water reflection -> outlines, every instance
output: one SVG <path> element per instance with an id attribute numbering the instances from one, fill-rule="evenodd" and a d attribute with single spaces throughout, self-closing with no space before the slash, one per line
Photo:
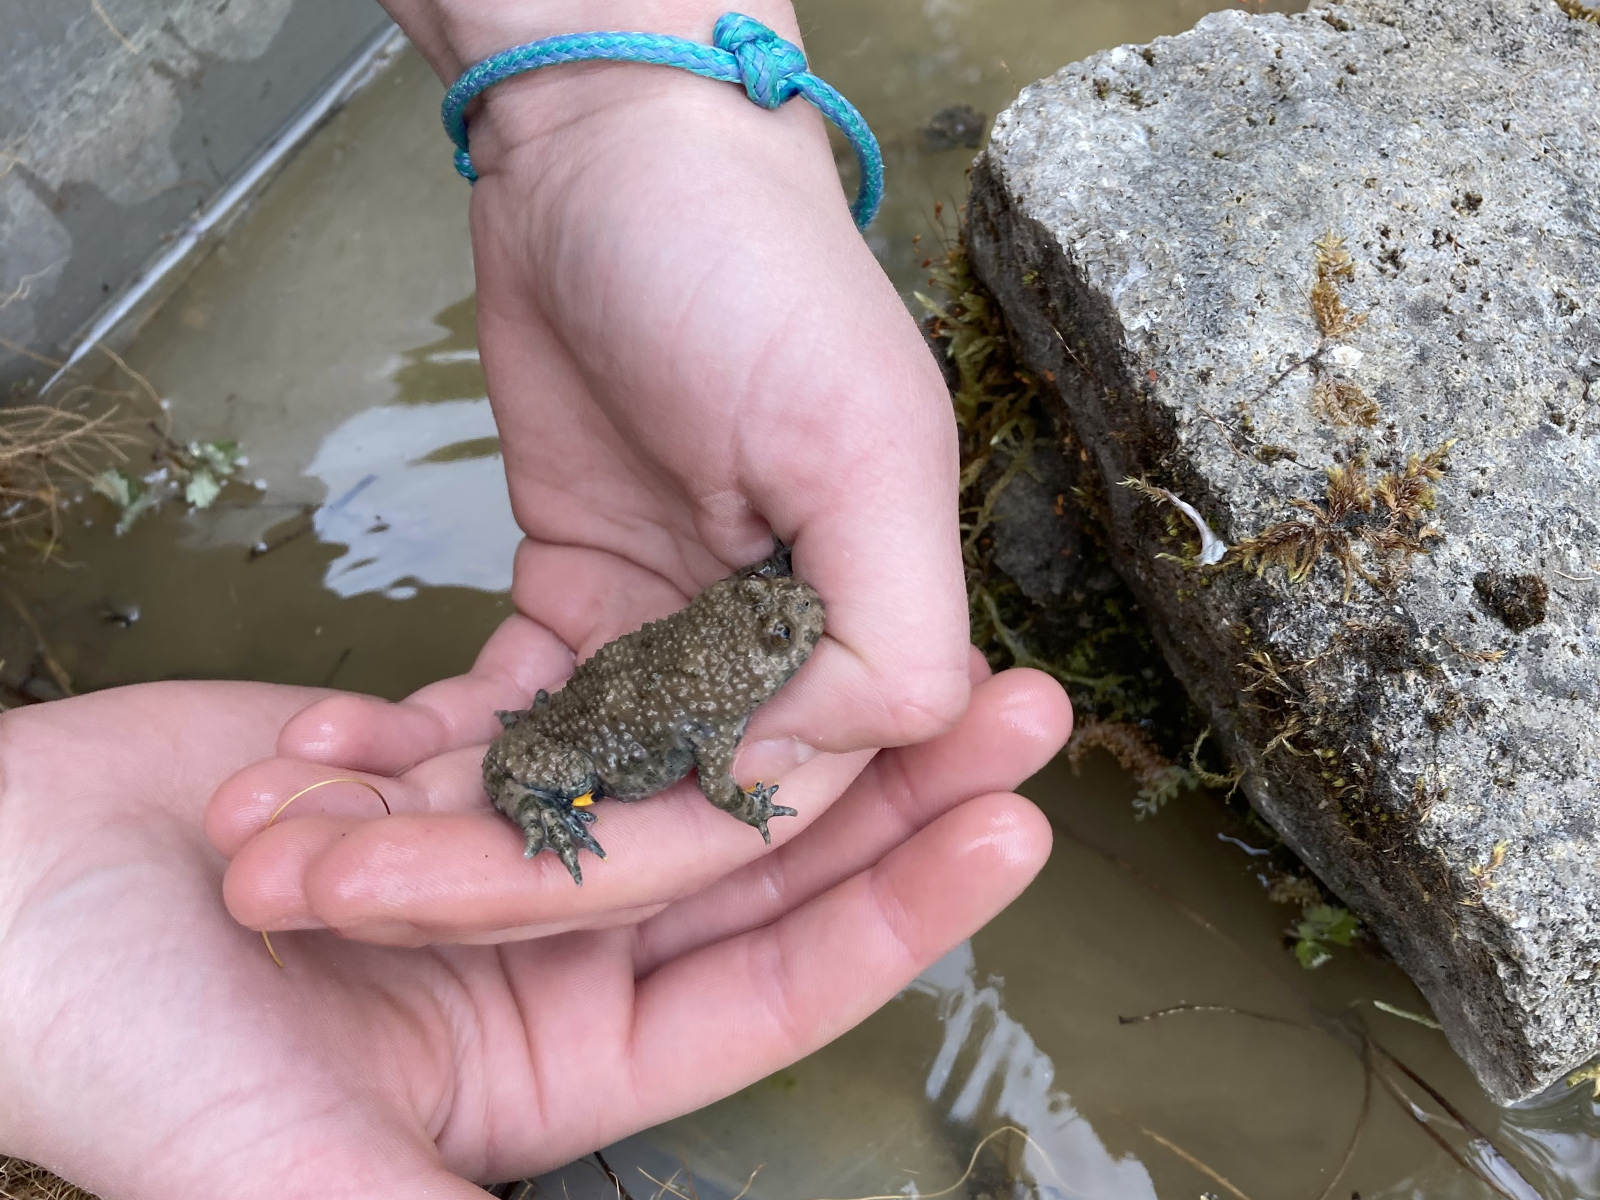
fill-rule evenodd
<path id="1" fill-rule="evenodd" d="M 934 997 L 942 1024 L 942 1040 L 927 1075 L 925 1091 L 928 1101 L 942 1104 L 947 1121 L 966 1126 L 1012 1125 L 1026 1132 L 1029 1139 L 1013 1166 L 1034 1182 L 1040 1195 L 1085 1200 L 1155 1200 L 1156 1193 L 1147 1169 L 1133 1156 L 1114 1157 L 1065 1093 L 1056 1088 L 1056 1065 L 1022 1024 L 1004 1012 L 1001 980 L 991 977 L 980 986 L 971 942 L 959 946 L 915 981 L 906 992 Z"/>
<path id="2" fill-rule="evenodd" d="M 483 399 L 447 401 L 423 406 L 389 405 L 366 410 L 347 419 L 324 440 L 306 471 L 325 485 L 332 500 L 317 511 L 313 524 L 318 538 L 346 548 L 326 569 L 323 585 L 341 596 L 378 591 L 394 599 L 411 599 L 419 585 L 464 586 L 497 593 L 510 588 L 512 555 L 520 535 L 510 510 L 489 402 Z"/>

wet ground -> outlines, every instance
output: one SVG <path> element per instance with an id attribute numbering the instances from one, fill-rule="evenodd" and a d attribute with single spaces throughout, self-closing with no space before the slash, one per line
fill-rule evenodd
<path id="1" fill-rule="evenodd" d="M 1266 840 L 1218 802 L 1191 796 L 1144 823 L 1132 819 L 1133 783 L 1103 761 L 1078 776 L 1054 766 L 1029 786 L 1058 828 L 1058 848 L 1043 876 L 1016 905 L 872 1020 L 814 1057 L 717 1105 L 611 1148 L 608 1159 L 637 1200 L 660 1191 L 641 1170 L 693 1197 L 760 1197 L 1043 1195 L 1101 1200 L 1462 1198 L 1600 1196 L 1600 1115 L 1586 1092 L 1566 1092 L 1508 1111 L 1488 1104 L 1437 1032 L 1372 1004 L 1423 1013 L 1423 1003 L 1393 966 L 1360 946 L 1307 973 L 1283 947 L 1296 911 L 1267 901 L 1252 851 Z M 112 505 L 94 496 L 70 510 L 58 560 L 39 565 L 9 554 L 6 575 L 65 672 L 81 690 L 152 678 L 237 676 L 344 686 L 394 696 L 463 667 L 507 609 L 510 555 L 516 540 L 475 352 L 465 187 L 454 174 L 435 116 L 440 86 L 408 55 L 323 131 L 142 334 L 128 361 L 169 400 L 177 439 L 238 439 L 249 462 L 212 508 L 195 514 L 171 503 L 116 537 Z M 914 234 L 936 234 L 935 206 L 958 203 L 975 137 L 1020 84 L 1104 46 L 1180 31 L 1216 4 L 1171 0 L 804 0 L 800 6 L 815 67 L 858 103 L 885 143 L 891 191 L 872 244 L 903 291 L 923 284 Z M 1367 1074 L 1353 1028 L 1362 1028 L 1442 1093 L 1514 1160 L 1532 1187 L 1517 1183 L 1395 1067 L 1385 1069 L 1420 1106 L 1409 1115 L 1376 1078 L 1364 1105 Z M 40 691 L 51 684 L 25 628 L 0 632 L 5 682 Z M 573 1197 L 616 1193 L 588 1162 L 544 1183 Z M 1118 1019 L 1184 1006 L 1211 1006 L 1124 1025 Z M 1474 1177 L 1452 1154 L 1501 1180 L 1499 1191 Z M 1362 1134 L 1337 1185 L 1332 1181 L 1358 1126 Z"/>

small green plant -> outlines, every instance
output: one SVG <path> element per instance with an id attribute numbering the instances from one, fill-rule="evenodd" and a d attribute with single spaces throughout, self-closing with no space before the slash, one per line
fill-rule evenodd
<path id="1" fill-rule="evenodd" d="M 191 441 L 185 446 L 164 439 L 154 455 L 159 466 L 142 477 L 135 477 L 116 467 L 107 468 L 90 480 L 92 490 L 112 502 L 120 510 L 115 530 L 120 537 L 142 516 L 158 507 L 164 499 L 179 496 L 190 509 L 199 510 L 210 507 L 221 494 L 223 486 L 245 462 L 237 443 L 231 440 Z"/>
<path id="2" fill-rule="evenodd" d="M 995 526 L 1002 496 L 1024 478 L 1039 479 L 1037 461 L 1048 455 L 1085 454 L 1068 431 L 1049 416 L 1043 390 L 1055 377 L 1026 370 L 1017 358 L 998 305 L 975 276 L 959 229 L 948 235 L 941 259 L 928 258 L 930 293 L 917 295 L 927 336 L 950 367 L 952 402 L 960 439 L 960 517 L 972 639 L 995 667 L 1026 666 L 1050 673 L 1068 689 L 1079 712 L 1116 720 L 1146 720 L 1158 716 L 1183 739 L 1194 715 L 1161 663 L 1160 653 L 1125 590 L 1098 593 L 1067 623 L 1025 594 L 995 561 Z M 1078 564 L 1084 578 L 1111 570 L 1099 536 L 1095 497 L 1074 484 L 1055 497 L 1056 516 L 1075 508 L 1084 534 Z"/>
<path id="3" fill-rule="evenodd" d="M 1353 913 L 1341 906 L 1320 903 L 1306 907 L 1300 921 L 1291 932 L 1295 939 L 1293 952 L 1302 967 L 1309 970 L 1319 968 L 1332 958 L 1332 947 L 1349 947 L 1361 930 L 1361 923 Z"/>

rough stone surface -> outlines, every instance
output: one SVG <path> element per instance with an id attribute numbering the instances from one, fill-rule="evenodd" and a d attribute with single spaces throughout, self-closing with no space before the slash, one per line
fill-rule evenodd
<path id="1" fill-rule="evenodd" d="M 1169 659 L 1246 775 L 1251 801 L 1373 929 L 1426 993 L 1452 1041 L 1497 1098 L 1525 1097 L 1600 1050 L 1600 720 L 1600 63 L 1600 27 L 1569 18 L 1552 0 L 1350 0 L 1292 16 L 1216 13 L 1188 34 L 1097 55 L 1026 89 L 1000 120 L 975 173 L 969 235 L 977 271 L 998 297 L 1033 369 L 1053 372 L 1059 399 L 1106 481 L 1116 563 L 1154 620 Z M 1132 476 L 1187 500 L 1235 550 L 1216 566 L 1199 566 L 1151 494 L 1115 484 Z M 1276 539 L 1290 562 L 1257 572 L 1240 552 Z M 1421 476 L 1426 456 L 1454 440 L 1438 479 Z"/>

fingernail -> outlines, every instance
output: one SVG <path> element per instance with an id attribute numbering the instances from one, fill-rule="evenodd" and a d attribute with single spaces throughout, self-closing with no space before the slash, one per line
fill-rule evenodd
<path id="1" fill-rule="evenodd" d="M 792 737 L 751 742 L 741 746 L 736 759 L 734 771 L 735 778 L 747 786 L 755 782 L 777 782 L 796 768 L 817 755 L 817 749 Z"/>

